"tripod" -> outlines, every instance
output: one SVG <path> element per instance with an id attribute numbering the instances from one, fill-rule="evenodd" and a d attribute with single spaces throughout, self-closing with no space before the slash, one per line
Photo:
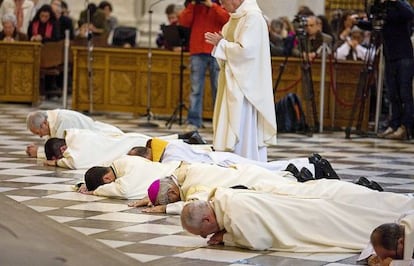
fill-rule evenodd
<path id="1" fill-rule="evenodd" d="M 375 76 L 375 69 L 377 58 L 376 52 L 380 46 L 381 39 L 380 36 L 380 32 L 376 31 L 372 31 L 370 45 L 367 52 L 363 69 L 361 70 L 357 87 L 357 90 L 354 97 L 354 101 L 352 107 L 349 120 L 348 125 L 345 130 L 345 138 L 350 139 L 351 132 L 352 133 L 362 136 L 368 136 L 369 134 L 361 130 L 365 107 L 366 101 L 370 94 L 369 92 L 370 86 Z M 356 125 L 354 131 L 352 131 L 352 128 L 357 110 L 358 104 L 359 107 Z"/>
<path id="2" fill-rule="evenodd" d="M 153 12 L 152 7 L 164 0 L 159 0 L 150 5 L 148 13 L 149 13 L 149 20 L 148 22 L 149 26 L 148 47 L 148 53 L 147 74 L 147 105 L 146 112 L 145 116 L 147 117 L 147 121 L 143 123 L 139 123 L 138 125 L 142 127 L 147 127 L 151 128 L 158 127 L 158 124 L 154 123 L 153 124 L 150 120 L 153 115 L 151 112 L 151 88 L 152 80 L 151 82 L 152 74 L 152 43 L 151 39 L 152 31 L 152 16 Z"/>
<path id="3" fill-rule="evenodd" d="M 173 113 L 165 124 L 168 129 L 171 129 L 173 123 L 177 120 L 178 115 L 178 123 L 181 127 L 182 123 L 182 115 L 183 109 L 188 110 L 183 101 L 183 79 L 184 71 L 186 68 L 183 61 L 184 57 L 184 48 L 188 42 L 188 38 L 189 32 L 186 28 L 178 26 L 173 25 L 171 26 L 167 26 L 163 27 L 163 30 L 166 41 L 171 45 L 177 42 L 177 36 L 179 41 L 179 46 L 181 47 L 180 54 L 180 61 L 179 84 L 179 103 L 175 109 Z M 170 33 L 168 29 L 172 29 Z"/>
<path id="4" fill-rule="evenodd" d="M 318 121 L 316 109 L 316 104 L 315 100 L 313 84 L 310 59 L 308 55 L 309 48 L 308 41 L 308 37 L 306 31 L 302 29 L 298 31 L 299 46 L 301 62 L 301 70 L 302 92 L 306 107 L 306 117 L 307 123 L 309 127 L 308 130 L 307 135 L 312 136 L 318 126 Z"/>
<path id="5" fill-rule="evenodd" d="M 88 0 L 86 0 L 84 4 L 88 7 L 86 8 L 87 22 L 87 63 L 88 79 L 89 101 L 89 114 L 93 114 L 93 90 L 94 92 L 93 85 L 93 65 L 92 67 L 93 59 L 93 34 L 91 30 L 90 31 L 91 19 L 91 8 Z"/>

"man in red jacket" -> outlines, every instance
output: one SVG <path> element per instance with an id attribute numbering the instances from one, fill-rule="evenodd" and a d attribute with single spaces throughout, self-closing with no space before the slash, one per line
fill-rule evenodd
<path id="1" fill-rule="evenodd" d="M 191 73 L 191 86 L 190 105 L 188 113 L 186 131 L 191 131 L 196 130 L 202 126 L 202 122 L 203 100 L 205 75 L 207 67 L 209 68 L 211 89 L 212 89 L 212 99 L 214 104 L 217 88 L 219 67 L 215 58 L 210 55 L 214 45 L 205 42 L 204 34 L 207 32 L 220 32 L 222 27 L 229 20 L 229 14 L 219 3 L 214 0 L 205 0 L 189 1 L 187 0 L 185 9 L 179 15 L 179 25 L 192 29 L 189 42 Z"/>

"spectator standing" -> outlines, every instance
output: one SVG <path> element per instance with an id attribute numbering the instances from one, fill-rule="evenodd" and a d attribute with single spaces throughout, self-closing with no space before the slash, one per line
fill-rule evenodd
<path id="1" fill-rule="evenodd" d="M 64 15 L 63 16 L 62 7 L 62 1 L 60 0 L 52 0 L 51 2 L 51 6 L 55 14 L 58 23 L 60 35 L 59 39 L 64 39 L 65 37 L 65 31 L 69 29 L 69 36 L 72 41 L 74 38 L 74 32 L 73 23 L 72 19 Z"/>
<path id="2" fill-rule="evenodd" d="M 98 7 L 98 8 L 102 10 L 104 12 L 106 19 L 106 27 L 108 31 L 109 32 L 114 30 L 118 25 L 118 21 L 116 17 L 112 15 L 113 9 L 112 5 L 110 2 L 106 1 L 101 1 Z"/>
<path id="3" fill-rule="evenodd" d="M 95 35 L 100 35 L 108 32 L 108 30 L 106 22 L 106 16 L 103 10 L 99 9 L 94 3 L 90 3 L 85 10 L 84 10 L 80 13 L 79 22 L 78 20 L 79 31 L 79 35 L 83 37 L 87 37 L 88 31 L 90 31 Z M 89 17 L 90 21 L 88 21 L 88 11 L 89 13 Z"/>
<path id="4" fill-rule="evenodd" d="M 229 15 L 227 11 L 222 8 L 220 4 L 212 0 L 205 0 L 203 1 L 186 1 L 185 9 L 180 13 L 178 21 L 180 25 L 191 29 L 191 33 L 189 43 L 190 60 L 191 70 L 190 76 L 191 80 L 191 85 L 190 106 L 188 111 L 187 124 L 185 131 L 192 131 L 196 130 L 202 126 L 203 97 L 204 93 L 204 85 L 206 69 L 209 68 L 210 78 L 210 82 L 212 93 L 212 99 L 214 104 L 216 96 L 218 79 L 219 67 L 217 61 L 211 54 L 213 48 L 212 44 L 206 42 L 204 36 L 205 32 L 219 32 L 223 26 L 229 19 Z"/>
<path id="5" fill-rule="evenodd" d="M 414 71 L 414 65 L 413 46 L 410 38 L 412 33 L 411 27 L 414 16 L 414 11 L 411 5 L 406 1 L 394 0 L 386 1 L 387 14 L 383 28 L 383 48 L 385 60 L 385 80 L 387 91 L 387 95 L 391 105 L 391 117 L 389 127 L 383 132 L 378 135 L 381 137 L 403 140 L 411 138 L 414 121 L 414 111 L 412 82 Z"/>
<path id="6" fill-rule="evenodd" d="M 56 41 L 60 38 L 59 26 L 57 22 L 55 14 L 52 9 L 51 5 L 43 5 L 38 11 L 33 19 L 30 24 L 28 30 L 28 37 L 30 41 L 37 41 L 41 42 Z"/>

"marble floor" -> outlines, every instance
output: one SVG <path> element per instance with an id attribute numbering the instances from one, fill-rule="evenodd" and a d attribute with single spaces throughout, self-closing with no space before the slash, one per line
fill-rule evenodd
<path id="1" fill-rule="evenodd" d="M 189 234 L 183 231 L 178 216 L 140 213 L 140 209 L 127 207 L 127 201 L 80 194 L 72 191 L 72 185 L 83 177 L 84 170 L 70 170 L 45 166 L 41 160 L 28 158 L 24 152 L 26 145 L 33 142 L 42 145 L 43 141 L 36 136 L 31 135 L 25 125 L 26 114 L 36 108 L 23 104 L 9 104 L 1 103 L 0 108 L 0 195 L 3 199 L 2 204 L 10 202 L 9 216 L 22 211 L 29 223 L 38 219 L 43 219 L 43 223 L 60 231 L 76 235 L 79 242 L 78 253 L 84 253 L 85 245 L 106 249 L 105 255 L 119 258 L 117 265 L 145 264 L 150 265 L 320 265 L 356 265 L 357 254 L 311 254 L 264 251 L 252 251 L 221 246 L 209 247 L 204 239 Z M 414 141 L 397 141 L 353 136 L 349 139 L 344 139 L 344 132 L 325 132 L 311 137 L 298 134 L 279 134 L 277 146 L 269 148 L 269 160 L 305 157 L 316 151 L 330 160 L 342 179 L 352 181 L 361 176 L 366 176 L 382 185 L 386 190 L 398 193 L 414 193 Z M 165 120 L 158 118 L 151 120 L 160 126 L 156 128 L 139 127 L 138 122 L 146 122 L 146 117 L 137 118 L 129 114 L 108 113 L 103 115 L 94 115 L 95 119 L 114 124 L 127 132 L 138 132 L 153 136 L 181 132 L 179 125 L 174 123 L 171 130 L 165 127 Z M 212 139 L 211 123 L 206 120 L 205 127 L 199 131 L 210 144 Z M 0 227 L 6 223 L 7 217 L 3 214 L 0 218 Z M 66 245 L 65 238 L 56 237 L 55 242 Z M 64 265 L 80 265 L 68 259 Z M 0 249 L 0 265 L 7 265 L 1 262 L 4 250 Z M 52 108 L 56 106 L 45 104 L 41 108 Z M 115 265 L 109 261 L 99 265 Z M 33 260 L 28 265 L 36 265 Z"/>

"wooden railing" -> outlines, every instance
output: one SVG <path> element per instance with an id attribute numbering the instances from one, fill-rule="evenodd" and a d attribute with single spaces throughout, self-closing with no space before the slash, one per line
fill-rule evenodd
<path id="1" fill-rule="evenodd" d="M 146 113 L 147 105 L 148 54 L 146 49 L 94 48 L 93 53 L 93 106 L 93 110 L 100 111 L 108 111 L 129 112 L 137 115 Z M 363 66 L 360 62 L 339 62 L 334 66 L 328 65 L 326 75 L 324 106 L 324 126 L 329 127 L 347 127 L 360 73 Z M 152 50 L 151 83 L 150 107 L 154 114 L 167 116 L 173 113 L 175 108 L 179 104 L 180 54 L 163 50 Z M 86 47 L 73 47 L 73 83 L 72 108 L 79 111 L 86 111 L 90 109 L 88 74 L 87 64 L 88 60 L 88 53 Z M 301 62 L 296 58 L 289 58 L 278 89 L 275 96 L 276 101 L 288 93 L 296 93 L 302 99 Z M 213 108 L 208 73 L 205 82 L 205 89 L 203 109 L 203 118 L 212 118 Z M 319 115 L 320 78 L 321 74 L 320 61 L 316 61 L 312 66 L 313 83 L 315 91 L 315 97 Z M 189 107 L 190 80 L 189 75 L 188 54 L 185 54 L 184 62 L 186 66 L 183 79 L 183 97 L 185 105 Z M 272 57 L 273 77 L 275 81 L 283 58 Z M 368 124 L 369 99 L 365 107 L 362 127 L 366 128 Z M 336 86 L 331 88 L 331 73 L 336 76 Z"/>
<path id="2" fill-rule="evenodd" d="M 39 81 L 41 44 L 32 42 L 0 42 L 0 101 L 5 102 L 28 102 L 34 105 L 39 103 Z"/>

